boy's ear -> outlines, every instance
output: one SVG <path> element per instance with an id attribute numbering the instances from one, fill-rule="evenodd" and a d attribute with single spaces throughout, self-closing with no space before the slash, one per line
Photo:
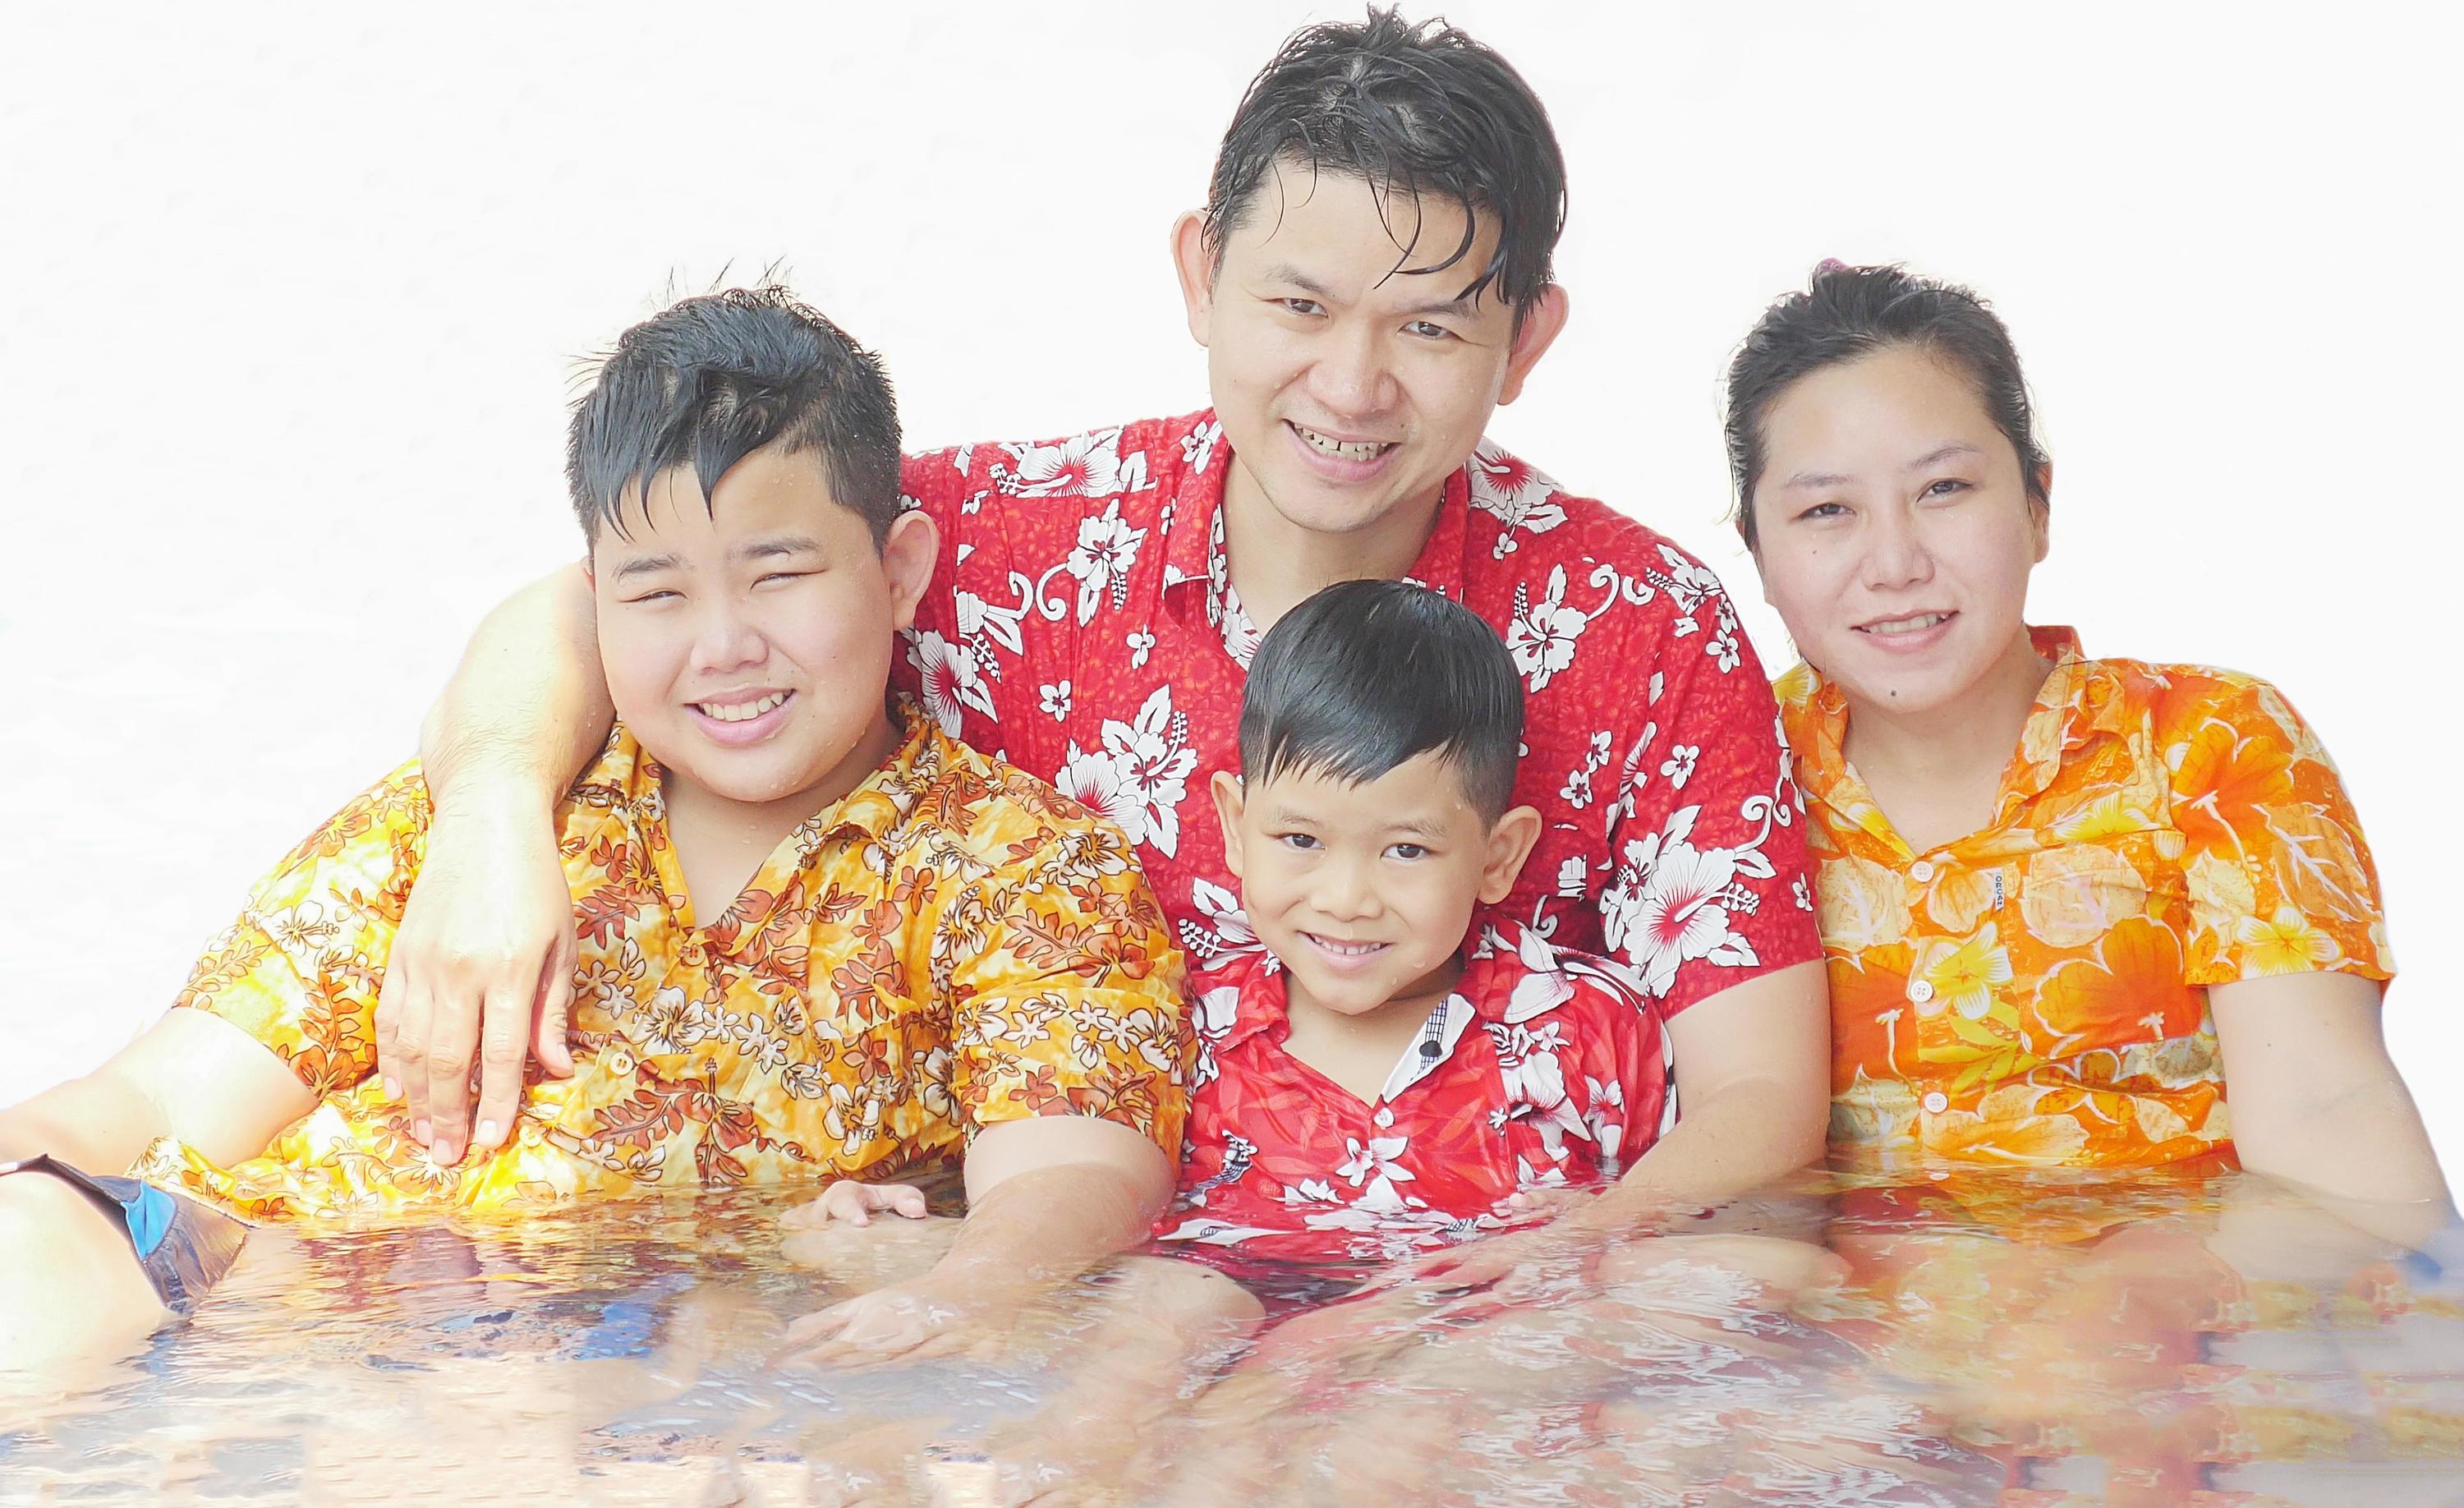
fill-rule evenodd
<path id="1" fill-rule="evenodd" d="M 880 557 L 891 591 L 893 630 L 912 628 L 920 600 L 929 587 L 938 553 L 938 528 L 932 516 L 920 510 L 905 511 L 893 521 L 881 545 Z"/>
<path id="2" fill-rule="evenodd" d="M 1241 834 L 1241 820 L 1243 808 L 1244 794 L 1240 778 L 1229 771 L 1219 770 L 1211 776 L 1209 788 L 1222 832 L 1225 865 L 1235 878 L 1242 878 L 1243 862 Z"/>
<path id="3" fill-rule="evenodd" d="M 1544 826 L 1540 812 L 1529 805 L 1510 808 L 1491 825 L 1478 895 L 1481 903 L 1491 906 L 1505 899 L 1511 890 Z"/>

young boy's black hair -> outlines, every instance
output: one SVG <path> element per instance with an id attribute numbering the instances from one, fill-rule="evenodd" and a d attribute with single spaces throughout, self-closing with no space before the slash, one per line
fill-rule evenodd
<path id="1" fill-rule="evenodd" d="M 572 502 L 586 536 L 595 541 L 603 523 L 624 535 L 622 514 L 628 496 L 638 508 L 653 478 L 674 467 L 691 466 L 707 498 L 729 470 L 753 451 L 781 441 L 786 452 L 818 451 L 832 499 L 865 517 L 878 547 L 899 513 L 900 427 L 892 390 L 879 359 L 781 286 L 765 286 L 689 297 L 626 331 L 602 364 L 592 389 L 576 407 L 568 435 L 567 478 Z"/>
<path id="2" fill-rule="evenodd" d="M 1354 580 L 1327 587 L 1282 616 L 1252 656 L 1239 730 L 1243 780 L 1261 784 L 1291 771 L 1354 783 L 1372 781 L 1422 754 L 1436 753 L 1456 770 L 1467 799 L 1491 823 L 1510 805 L 1524 724 L 1524 692 L 1509 652 L 1491 626 L 1473 611 L 1419 585 L 1396 580 Z"/>

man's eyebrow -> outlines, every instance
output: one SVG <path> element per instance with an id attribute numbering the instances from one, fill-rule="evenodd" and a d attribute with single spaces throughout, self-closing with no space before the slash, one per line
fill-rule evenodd
<path id="1" fill-rule="evenodd" d="M 653 556 L 638 556 L 627 558 L 612 574 L 611 579 L 623 580 L 676 568 L 681 564 L 679 557 L 671 553 Z"/>
<path id="2" fill-rule="evenodd" d="M 1289 285 L 1299 288 L 1313 298 L 1324 301 L 1333 296 L 1324 286 L 1295 265 L 1288 263 L 1279 263 L 1269 266 L 1265 272 L 1264 280 L 1269 283 Z"/>
<path id="3" fill-rule="evenodd" d="M 1977 447 L 1963 441 L 1952 441 L 1907 464 L 1903 470 L 1911 472 L 1925 470 L 1955 456 L 1984 454 Z"/>
<path id="4" fill-rule="evenodd" d="M 735 553 L 739 560 L 758 560 L 792 555 L 819 553 L 822 546 L 811 537 L 799 535 L 783 535 L 756 539 L 739 546 Z"/>

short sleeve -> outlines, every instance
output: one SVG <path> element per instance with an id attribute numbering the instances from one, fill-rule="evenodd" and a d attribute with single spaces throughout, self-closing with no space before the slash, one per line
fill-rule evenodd
<path id="1" fill-rule="evenodd" d="M 383 973 L 421 859 L 430 813 L 427 789 L 414 760 L 352 800 L 288 855 L 254 889 L 237 921 L 209 944 L 173 1005 L 209 1011 L 246 1031 L 283 1060 L 320 1099 L 358 1083 L 375 1071 L 374 1018 Z"/>
<path id="2" fill-rule="evenodd" d="M 2188 982 L 2205 986 L 2294 973 L 2335 972 L 2386 981 L 2393 972 L 2376 870 L 2354 809 L 2328 754 L 2279 692 L 2265 683 L 2242 677 L 2176 675 L 2173 692 L 2159 709 L 2155 732 L 2171 777 L 2171 820 L 2183 839 L 2182 864 L 2189 899 Z"/>
<path id="3" fill-rule="evenodd" d="M 1193 1040 L 1182 994 L 1183 966 L 1160 909 L 1116 828 L 1071 814 L 1009 850 L 1019 857 L 979 883 L 956 887 L 937 925 L 958 949 L 950 975 L 955 1095 L 970 1138 L 984 1126 L 1037 1115 L 1084 1114 L 1118 1122 L 1149 1137 L 1177 1163 L 1186 1114 Z"/>
<path id="4" fill-rule="evenodd" d="M 1573 966 L 1585 1024 L 1579 1085 L 1573 1085 L 1578 1112 L 1593 1134 L 1603 1173 L 1614 1178 L 1652 1147 L 1671 1119 L 1667 1094 L 1671 1056 L 1664 1024 L 1653 1007 L 1577 965 Z"/>
<path id="5" fill-rule="evenodd" d="M 1671 590 L 1673 626 L 1630 634 L 1624 663 L 1639 668 L 1629 681 L 1623 798 L 1609 833 L 1613 868 L 1600 893 L 1604 942 L 1637 974 L 1658 1012 L 1671 1017 L 1710 995 L 1768 973 L 1821 957 L 1807 872 L 1803 812 L 1770 685 L 1715 577 L 1682 553 L 1662 545 L 1671 574 L 1689 588 L 1690 610 Z"/>

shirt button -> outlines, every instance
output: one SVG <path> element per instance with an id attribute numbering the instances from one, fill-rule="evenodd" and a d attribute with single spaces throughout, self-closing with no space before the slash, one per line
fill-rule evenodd
<path id="1" fill-rule="evenodd" d="M 1926 860 L 1920 860 L 1912 864 L 1908 872 L 1913 881 L 1919 884 L 1928 883 L 1936 874 L 1938 868 L 1933 862 Z"/>
<path id="2" fill-rule="evenodd" d="M 1910 982 L 1907 992 L 1909 999 L 1920 1006 L 1933 999 L 1934 989 L 1928 980 L 1920 978 Z"/>
<path id="3" fill-rule="evenodd" d="M 1947 1110 L 1948 1104 L 1947 1096 L 1938 1090 L 1926 1093 L 1922 1102 L 1924 1109 L 1928 1113 L 1939 1114 Z"/>

